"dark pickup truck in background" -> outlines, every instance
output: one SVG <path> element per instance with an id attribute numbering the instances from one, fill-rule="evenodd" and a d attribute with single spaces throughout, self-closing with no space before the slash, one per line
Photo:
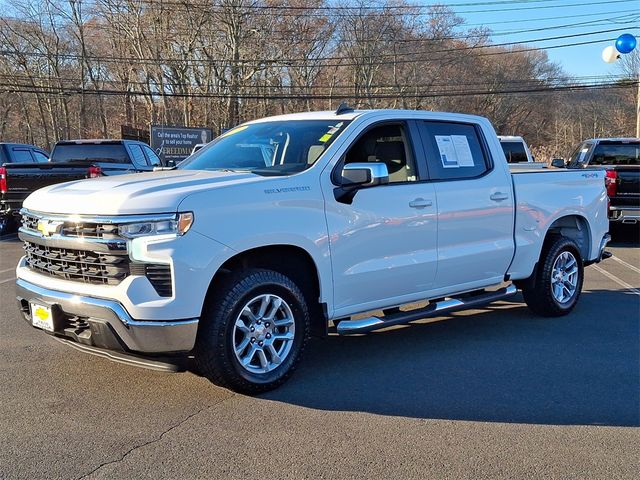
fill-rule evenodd
<path id="1" fill-rule="evenodd" d="M 635 224 L 640 223 L 640 138 L 600 138 L 587 140 L 581 143 L 568 160 L 567 168 L 601 167 L 606 169 L 605 181 L 609 198 L 609 219 L 612 223 Z"/>
<path id="2" fill-rule="evenodd" d="M 6 165 L 19 163 L 31 165 L 35 163 L 48 163 L 50 153 L 33 145 L 16 143 L 0 143 L 0 144 L 0 234 L 4 233 L 11 222 L 12 218 L 10 212 L 12 203 L 11 198 L 15 193 L 9 195 L 7 191 L 7 172 Z"/>
<path id="3" fill-rule="evenodd" d="M 29 160 L 25 153 L 20 153 L 18 157 L 13 150 L 14 158 L 19 162 L 3 160 L 0 164 L 0 233 L 4 233 L 18 217 L 23 200 L 31 193 L 40 188 L 50 185 L 69 181 L 106 175 L 114 175 L 150 171 L 161 165 L 160 159 L 146 143 L 129 140 L 80 140 L 60 141 L 54 147 L 49 158 L 39 161 L 41 157 L 36 157 L 36 153 L 31 153 L 37 161 Z M 42 152 L 38 147 L 23 146 Z"/>

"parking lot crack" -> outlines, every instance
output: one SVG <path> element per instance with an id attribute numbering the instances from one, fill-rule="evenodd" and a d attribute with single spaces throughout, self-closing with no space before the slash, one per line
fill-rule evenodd
<path id="1" fill-rule="evenodd" d="M 209 409 L 218 406 L 236 395 L 232 395 L 212 405 L 201 408 L 185 417 L 180 421 L 170 426 L 159 435 L 156 437 L 138 445 L 133 446 L 128 450 L 122 454 L 119 458 L 101 463 L 89 472 L 77 478 L 79 480 L 85 479 L 94 474 L 104 467 L 122 462 L 132 453 L 140 449 L 158 442 L 162 440 L 165 435 L 178 428 L 187 422 L 192 418 Z"/>

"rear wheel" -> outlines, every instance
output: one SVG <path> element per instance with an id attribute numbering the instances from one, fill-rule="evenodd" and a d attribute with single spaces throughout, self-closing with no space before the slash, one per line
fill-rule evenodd
<path id="1" fill-rule="evenodd" d="M 199 330 L 195 348 L 195 361 L 200 372 L 214 383 L 242 393 L 255 394 L 273 389 L 285 382 L 298 364 L 306 341 L 309 328 L 309 311 L 300 288 L 290 279 L 279 272 L 255 269 L 242 272 L 229 279 L 208 299 Z"/>
<path id="2" fill-rule="evenodd" d="M 523 286 L 523 294 L 525 302 L 531 310 L 540 315 L 551 317 L 566 315 L 575 307 L 582 289 L 584 272 L 583 263 L 579 250 L 575 242 L 568 238 L 560 236 L 553 236 L 546 241 L 533 279 Z"/>

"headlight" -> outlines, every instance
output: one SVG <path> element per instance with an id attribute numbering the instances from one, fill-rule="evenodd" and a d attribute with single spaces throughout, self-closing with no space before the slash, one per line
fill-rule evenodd
<path id="1" fill-rule="evenodd" d="M 122 224 L 118 226 L 119 235 L 126 238 L 134 238 L 146 236 L 164 235 L 167 234 L 184 235 L 190 228 L 193 222 L 193 213 L 189 212 L 176 214 L 176 218 L 156 220 L 150 220 L 141 222 Z"/>

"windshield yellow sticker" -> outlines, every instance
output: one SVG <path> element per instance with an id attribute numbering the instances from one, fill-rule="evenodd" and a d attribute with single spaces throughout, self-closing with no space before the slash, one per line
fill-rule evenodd
<path id="1" fill-rule="evenodd" d="M 325 143 L 330 140 L 333 135 L 342 127 L 343 123 L 344 122 L 341 122 L 336 125 L 331 127 L 326 134 L 324 134 L 321 138 L 320 136 L 319 142 Z"/>
<path id="2" fill-rule="evenodd" d="M 248 125 L 244 125 L 235 128 L 229 131 L 222 134 L 219 138 L 222 138 L 227 137 L 236 133 L 238 133 L 248 128 Z"/>

